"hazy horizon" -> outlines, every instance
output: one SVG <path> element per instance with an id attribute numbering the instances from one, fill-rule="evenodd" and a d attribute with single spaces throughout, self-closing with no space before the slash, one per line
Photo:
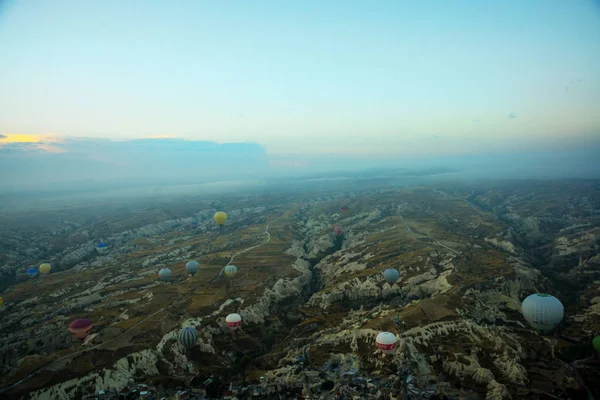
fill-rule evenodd
<path id="1" fill-rule="evenodd" d="M 65 189 L 82 191 L 104 185 L 108 190 L 124 186 L 169 186 L 218 182 L 264 181 L 280 178 L 307 177 L 323 174 L 329 176 L 360 175 L 369 170 L 388 170 L 401 169 L 420 175 L 431 170 L 445 169 L 464 177 L 493 178 L 600 178 L 600 146 L 566 149 L 561 151 L 553 150 L 473 153 L 461 155 L 385 157 L 353 156 L 336 154 L 324 155 L 268 155 L 264 147 L 255 143 L 220 144 L 213 142 L 176 139 L 143 139 L 127 141 L 116 141 L 96 139 L 68 138 L 60 142 L 24 143 L 8 143 L 0 147 L 0 170 L 9 172 L 0 175 L 0 192 L 27 190 L 49 191 Z"/>

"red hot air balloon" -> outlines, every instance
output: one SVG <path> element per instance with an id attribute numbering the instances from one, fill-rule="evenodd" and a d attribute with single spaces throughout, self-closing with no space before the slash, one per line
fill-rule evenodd
<path id="1" fill-rule="evenodd" d="M 334 230 L 335 234 L 339 236 L 340 235 L 344 233 L 344 228 L 340 225 L 336 225 L 334 228 Z"/>
<path id="2" fill-rule="evenodd" d="M 343 214 L 347 214 L 349 210 L 350 209 L 346 206 L 342 206 L 340 209 L 341 213 Z"/>
<path id="3" fill-rule="evenodd" d="M 89 335 L 93 327 L 92 322 L 88 319 L 84 318 L 82 319 L 78 319 L 73 321 L 70 325 L 69 330 L 73 336 L 82 341 Z"/>

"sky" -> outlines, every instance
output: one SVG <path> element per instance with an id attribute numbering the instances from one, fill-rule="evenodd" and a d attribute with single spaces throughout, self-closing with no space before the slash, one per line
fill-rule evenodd
<path id="1" fill-rule="evenodd" d="M 76 1 L 72 0 L 0 0 L 0 131 L 0 149 L 19 141 L 10 150 L 35 148 L 33 154 L 70 151 L 75 140 L 108 139 L 129 146 L 133 138 L 169 138 L 222 143 L 240 142 L 260 145 L 272 165 L 302 166 L 315 157 L 335 156 L 376 160 L 385 159 L 583 148 L 600 144 L 600 7 L 599 1 L 519 0 L 488 1 L 484 0 L 304 1 L 231 1 L 227 2 L 135 0 Z M 85 154 L 97 151 L 92 144 Z"/>

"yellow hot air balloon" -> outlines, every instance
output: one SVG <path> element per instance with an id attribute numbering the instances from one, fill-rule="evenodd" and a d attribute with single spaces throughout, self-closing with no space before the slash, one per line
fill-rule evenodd
<path id="1" fill-rule="evenodd" d="M 49 273 L 51 269 L 51 265 L 47 263 L 44 263 L 39 266 L 39 271 L 41 274 L 45 274 Z"/>
<path id="2" fill-rule="evenodd" d="M 224 212 L 220 211 L 215 213 L 213 217 L 218 226 L 219 225 L 223 225 L 227 219 L 227 214 Z"/>

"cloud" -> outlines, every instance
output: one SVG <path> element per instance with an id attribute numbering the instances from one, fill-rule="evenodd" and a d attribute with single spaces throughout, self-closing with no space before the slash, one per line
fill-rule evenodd
<path id="1" fill-rule="evenodd" d="M 509 113 L 508 118 L 512 119 L 516 118 L 516 114 L 514 112 L 510 112 L 512 113 Z"/>
<path id="2" fill-rule="evenodd" d="M 10 172 L 0 176 L 0 186 L 4 185 L 18 186 L 25 183 L 31 185 L 92 179 L 98 182 L 107 182 L 113 180 L 133 180 L 142 182 L 191 180 L 199 182 L 220 179 L 241 178 L 263 173 L 272 168 L 267 161 L 265 150 L 261 145 L 250 143 L 220 143 L 204 141 L 192 141 L 180 139 L 144 139 L 121 141 L 84 138 L 66 138 L 59 143 L 41 141 L 37 142 L 17 142 L 3 143 L 0 147 L 0 170 Z"/>
<path id="3" fill-rule="evenodd" d="M 14 153 L 20 150 L 25 151 L 40 151 L 54 153 L 58 153 L 63 151 L 60 147 L 60 139 L 52 136 L 47 136 L 24 134 L 2 134 L 0 137 L 0 151 L 5 153 L 10 152 Z"/>

